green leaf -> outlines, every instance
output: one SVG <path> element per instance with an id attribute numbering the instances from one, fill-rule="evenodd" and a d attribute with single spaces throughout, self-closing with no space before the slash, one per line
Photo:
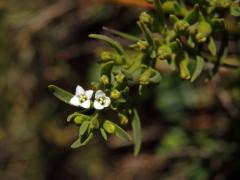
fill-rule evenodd
<path id="1" fill-rule="evenodd" d="M 72 114 L 70 114 L 67 118 L 67 122 L 68 122 L 72 121 L 70 120 L 77 116 L 81 114 L 77 112 L 76 112 Z"/>
<path id="2" fill-rule="evenodd" d="M 90 132 L 86 139 L 81 143 L 81 146 L 83 146 L 87 144 L 93 137 L 93 134 L 94 133 Z"/>
<path id="3" fill-rule="evenodd" d="M 164 13 L 162 8 L 162 4 L 160 0 L 154 0 L 154 4 L 156 8 L 156 16 L 157 16 L 156 20 L 157 18 L 156 23 L 158 24 L 160 32 L 161 31 L 163 31 L 165 26 L 165 20 Z"/>
<path id="4" fill-rule="evenodd" d="M 86 139 L 82 139 L 84 138 L 80 136 L 71 146 L 71 148 L 76 149 L 74 148 L 78 148 L 87 144 L 93 137 L 93 133 L 91 132 L 90 132 L 87 137 Z"/>
<path id="5" fill-rule="evenodd" d="M 106 27 L 103 27 L 104 30 L 109 32 L 113 34 L 121 37 L 131 41 L 136 42 L 139 40 L 141 40 L 137 37 L 123 32 L 117 31 L 117 30 Z"/>
<path id="6" fill-rule="evenodd" d="M 103 128 L 100 128 L 100 130 L 101 134 L 105 141 L 107 141 L 108 137 L 107 138 L 107 134 Z"/>
<path id="7" fill-rule="evenodd" d="M 88 128 L 90 123 L 88 122 L 90 121 L 84 121 L 80 127 L 79 132 L 80 137 L 82 135 L 86 132 Z"/>
<path id="8" fill-rule="evenodd" d="M 208 48 L 210 52 L 213 56 L 216 56 L 217 50 L 215 42 L 213 38 L 211 37 L 210 37 L 208 45 Z"/>
<path id="9" fill-rule="evenodd" d="M 116 124 L 112 122 L 110 123 L 114 124 L 115 128 L 116 126 L 115 134 L 116 136 L 124 140 L 131 141 L 132 138 L 131 137 L 126 131 Z"/>
<path id="10" fill-rule="evenodd" d="M 62 101 L 68 104 L 70 104 L 70 101 L 71 99 L 74 95 L 69 92 L 62 89 L 54 85 L 49 85 L 48 88 L 52 90 L 53 90 L 53 95 L 55 96 Z"/>
<path id="11" fill-rule="evenodd" d="M 81 146 L 81 138 L 79 137 L 78 139 L 74 141 L 74 142 L 71 146 L 71 148 L 77 148 Z"/>
<path id="12" fill-rule="evenodd" d="M 125 53 L 123 48 L 118 42 L 107 36 L 98 34 L 90 34 L 89 37 L 92 38 L 93 38 L 105 41 L 106 42 L 117 51 L 120 55 L 124 55 Z"/>
<path id="13" fill-rule="evenodd" d="M 204 67 L 205 62 L 203 58 L 199 56 L 196 57 L 196 62 L 193 74 L 190 81 L 192 82 L 199 76 L 202 71 Z"/>
<path id="14" fill-rule="evenodd" d="M 138 113 L 136 109 L 134 109 L 133 112 L 133 117 L 132 124 L 131 124 L 133 129 L 134 145 L 135 145 L 134 148 L 134 154 L 135 156 L 138 155 L 139 151 L 140 153 L 141 145 L 141 124 Z"/>

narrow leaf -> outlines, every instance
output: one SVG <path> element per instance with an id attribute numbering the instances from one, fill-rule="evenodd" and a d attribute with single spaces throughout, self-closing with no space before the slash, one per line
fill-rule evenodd
<path id="1" fill-rule="evenodd" d="M 87 144 L 93 137 L 93 133 L 91 133 L 93 132 L 89 133 L 86 139 L 84 141 L 83 138 L 80 136 L 71 146 L 71 148 L 76 149 L 74 148 L 78 148 Z"/>
<path id="2" fill-rule="evenodd" d="M 80 127 L 79 131 L 79 135 L 82 136 L 87 130 L 89 126 L 89 121 L 84 121 Z"/>
<path id="3" fill-rule="evenodd" d="M 197 56 L 196 61 L 196 62 L 193 74 L 190 81 L 192 82 L 199 76 L 202 71 L 204 67 L 205 62 L 203 58 L 199 56 Z"/>
<path id="4" fill-rule="evenodd" d="M 102 136 L 105 141 L 107 141 L 108 137 L 107 139 L 107 135 L 104 129 L 102 128 L 100 128 L 100 131 Z"/>
<path id="5" fill-rule="evenodd" d="M 132 138 L 131 137 L 126 131 L 116 124 L 112 122 L 116 128 L 115 135 L 120 138 L 124 140 L 131 141 Z"/>
<path id="6" fill-rule="evenodd" d="M 68 104 L 70 104 L 70 101 L 71 99 L 74 95 L 69 92 L 62 89 L 54 85 L 49 85 L 48 88 L 52 90 L 53 90 L 53 95 L 55 96 L 62 101 Z"/>
<path id="7" fill-rule="evenodd" d="M 93 137 L 93 134 L 94 133 L 90 132 L 86 139 L 81 143 L 81 146 L 83 146 L 87 144 Z"/>
<path id="8" fill-rule="evenodd" d="M 117 51 L 120 55 L 124 55 L 125 53 L 123 48 L 118 42 L 107 36 L 98 34 L 90 34 L 89 37 L 92 38 L 93 38 L 105 41 L 106 42 Z"/>
<path id="9" fill-rule="evenodd" d="M 71 148 L 75 148 L 73 149 L 80 147 L 81 145 L 81 138 L 79 137 L 78 139 L 74 141 L 74 142 L 71 146 Z"/>
<path id="10" fill-rule="evenodd" d="M 131 41 L 136 42 L 139 40 L 141 40 L 137 37 L 132 35 L 122 32 L 106 27 L 103 27 L 104 30 L 109 32 L 113 34 L 121 37 Z"/>
<path id="11" fill-rule="evenodd" d="M 210 37 L 208 45 L 208 48 L 210 52 L 213 56 L 216 56 L 217 50 L 215 42 L 213 38 L 211 37 Z"/>
<path id="12" fill-rule="evenodd" d="M 139 116 L 136 109 L 133 110 L 133 115 L 132 126 L 133 130 L 134 144 L 135 145 L 134 148 L 134 154 L 135 156 L 138 155 L 139 151 L 140 153 L 141 145 L 141 123 L 139 117 Z"/>
<path id="13" fill-rule="evenodd" d="M 156 16 L 157 16 L 156 20 L 157 18 L 156 22 L 159 26 L 160 31 L 162 31 L 164 28 L 165 24 L 165 20 L 164 13 L 162 7 L 161 1 L 159 0 L 154 0 L 154 4 L 156 8 Z"/>

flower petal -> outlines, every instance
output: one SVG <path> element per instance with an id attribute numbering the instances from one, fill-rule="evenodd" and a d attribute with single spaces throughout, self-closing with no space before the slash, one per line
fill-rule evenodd
<path id="1" fill-rule="evenodd" d="M 87 90 L 86 89 L 85 94 L 87 97 L 87 99 L 91 99 L 91 98 L 93 94 L 93 90 Z"/>
<path id="2" fill-rule="evenodd" d="M 80 106 L 86 109 L 89 109 L 90 107 L 90 100 L 88 100 L 84 101 L 84 102 L 80 104 Z"/>
<path id="3" fill-rule="evenodd" d="M 95 99 L 99 99 L 100 97 L 105 96 L 105 94 L 102 90 L 98 90 L 95 94 Z"/>
<path id="4" fill-rule="evenodd" d="M 84 94 L 85 92 L 83 88 L 79 85 L 77 85 L 75 94 L 78 95 Z"/>
<path id="5" fill-rule="evenodd" d="M 100 104 L 96 99 L 94 102 L 94 108 L 98 110 L 100 110 L 104 108 L 104 106 Z"/>
<path id="6" fill-rule="evenodd" d="M 79 99 L 76 95 L 72 97 L 70 101 L 70 105 L 71 104 L 75 106 L 80 106 L 81 103 L 80 103 Z"/>
<path id="7" fill-rule="evenodd" d="M 105 102 L 104 107 L 108 107 L 110 105 L 111 101 L 111 99 L 107 96 L 105 96 Z"/>

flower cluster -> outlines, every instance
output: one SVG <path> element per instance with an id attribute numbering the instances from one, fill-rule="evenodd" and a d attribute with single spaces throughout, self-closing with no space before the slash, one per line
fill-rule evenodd
<path id="1" fill-rule="evenodd" d="M 92 85 L 96 91 L 92 101 L 94 90 L 84 90 L 79 84 L 76 88 L 75 95 L 60 88 L 53 85 L 48 86 L 53 90 L 53 94 L 58 98 L 64 102 L 84 109 L 69 115 L 66 121 L 70 122 L 73 118 L 74 123 L 79 126 L 79 138 L 70 146 L 73 148 L 81 147 L 87 144 L 93 137 L 95 130 L 99 130 L 103 138 L 107 141 L 108 135 L 112 134 L 128 141 L 134 141 L 134 154 L 138 155 L 141 145 L 141 124 L 138 113 L 135 106 L 137 105 L 136 101 L 144 92 L 155 84 L 159 84 L 162 78 L 160 64 L 165 61 L 173 71 L 178 71 L 180 78 L 194 82 L 203 71 L 208 72 L 209 76 L 215 75 L 221 65 L 221 60 L 225 58 L 229 40 L 228 31 L 224 25 L 224 15 L 230 12 L 231 15 L 240 17 L 240 7 L 238 2 L 230 0 L 210 1 L 204 1 L 200 0 L 187 3 L 169 0 L 162 1 L 158 0 L 146 0 L 154 5 L 156 10 L 155 15 L 146 12 L 142 12 L 137 23 L 141 31 L 138 37 L 107 28 L 104 29 L 111 33 L 127 39 L 132 43 L 128 45 L 131 49 L 126 51 L 122 45 L 110 37 L 100 34 L 90 34 L 89 37 L 104 41 L 112 47 L 112 50 L 104 51 L 101 53 L 99 61 L 101 69 L 97 82 L 92 82 Z M 133 132 L 133 139 L 118 123 L 122 125 L 131 124 Z M 206 68 L 205 63 L 214 63 L 213 69 Z M 109 112 L 99 111 L 111 105 Z M 219 47 L 215 41 L 215 35 L 219 36 Z M 91 108 L 96 109 L 93 111 L 84 111 Z M 104 92 L 99 89 L 106 89 Z M 106 92 L 111 97 L 106 96 Z"/>
<path id="2" fill-rule="evenodd" d="M 70 103 L 72 105 L 84 108 L 84 109 L 88 109 L 90 108 L 92 103 L 91 104 L 91 99 L 93 94 L 93 90 L 84 90 L 79 84 L 76 88 L 76 90 L 75 95 L 71 98 Z M 93 103 L 93 107 L 97 110 L 101 110 L 109 106 L 111 102 L 111 99 L 107 96 L 106 95 L 102 90 L 98 90 L 95 94 L 95 99 Z"/>

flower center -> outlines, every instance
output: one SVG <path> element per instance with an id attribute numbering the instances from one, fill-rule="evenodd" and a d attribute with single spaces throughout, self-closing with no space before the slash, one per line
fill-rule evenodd
<path id="1" fill-rule="evenodd" d="M 98 100 L 99 104 L 104 105 L 105 103 L 105 97 L 100 97 Z"/>
<path id="2" fill-rule="evenodd" d="M 80 103 L 82 103 L 86 101 L 87 99 L 86 95 L 82 94 L 80 96 L 79 94 L 79 99 Z"/>

